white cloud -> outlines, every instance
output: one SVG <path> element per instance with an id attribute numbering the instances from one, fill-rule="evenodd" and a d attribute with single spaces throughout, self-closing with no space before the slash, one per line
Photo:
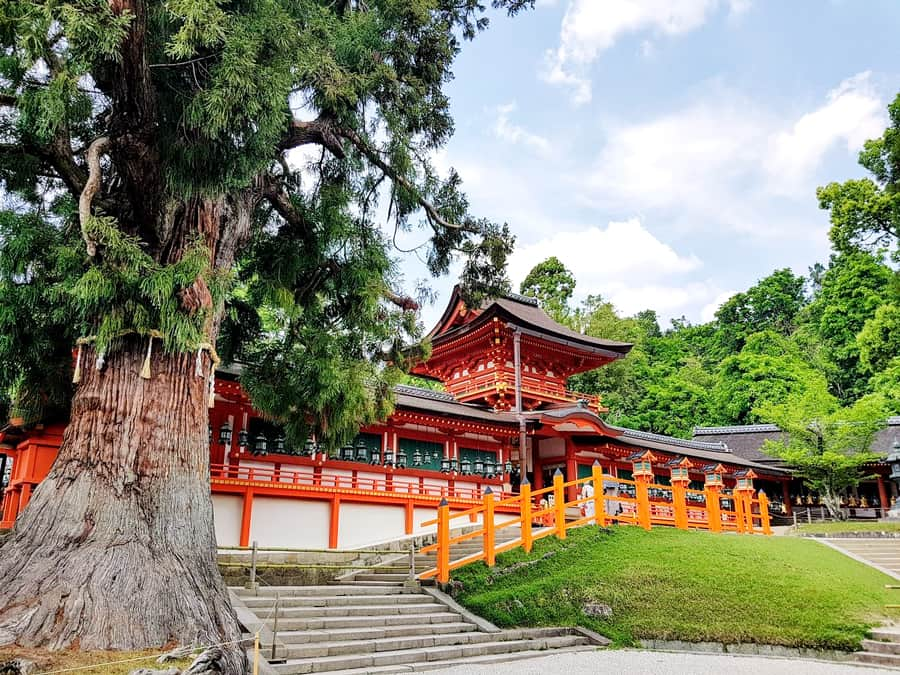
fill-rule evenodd
<path id="1" fill-rule="evenodd" d="M 573 102 L 580 104 L 591 101 L 591 85 L 588 75 L 589 68 L 602 52 L 610 48 L 623 35 L 649 31 L 653 35 L 678 35 L 694 30 L 705 23 L 709 15 L 722 4 L 719 0 L 570 0 L 561 25 L 559 46 L 546 54 L 543 78 L 550 83 L 564 85 L 573 88 Z M 727 3 L 733 13 L 746 10 L 750 0 L 731 0 Z"/>
<path id="2" fill-rule="evenodd" d="M 865 73 L 849 78 L 828 94 L 826 102 L 814 110 L 787 120 L 734 91 L 714 85 L 684 108 L 647 121 L 611 126 L 606 144 L 600 151 L 593 170 L 582 178 L 582 201 L 594 205 L 613 206 L 639 212 L 656 209 L 679 216 L 687 227 L 703 229 L 709 222 L 736 232 L 767 236 L 785 236 L 781 199 L 811 200 L 816 182 L 816 172 L 829 150 L 842 146 L 852 153 L 859 149 L 865 139 L 879 135 L 884 126 L 883 105 Z"/>
<path id="3" fill-rule="evenodd" d="M 510 122 L 510 114 L 517 110 L 515 101 L 496 107 L 496 118 L 494 128 L 495 135 L 502 140 L 515 144 L 523 144 L 543 155 L 550 154 L 551 144 L 546 138 L 529 132 L 520 126 Z"/>
<path id="4" fill-rule="evenodd" d="M 869 72 L 863 72 L 844 81 L 828 94 L 827 103 L 815 110 L 800 117 L 790 128 L 778 133 L 771 139 L 767 167 L 773 178 L 785 182 L 788 190 L 802 181 L 821 161 L 825 153 L 836 144 L 844 144 L 850 152 L 860 149 L 867 139 L 880 136 L 884 127 L 883 104 L 871 84 Z"/>
<path id="5" fill-rule="evenodd" d="M 599 294 L 613 302 L 620 311 L 629 314 L 651 307 L 666 317 L 676 315 L 707 302 L 720 291 L 707 283 L 685 281 L 684 276 L 700 268 L 701 262 L 693 255 L 682 255 L 650 233 L 636 217 L 625 221 L 611 222 L 604 228 L 596 226 L 577 231 L 560 231 L 533 243 L 518 246 L 510 259 L 509 272 L 515 288 L 535 265 L 551 256 L 556 256 L 571 270 L 577 282 L 578 297 L 583 298 L 590 294 Z"/>

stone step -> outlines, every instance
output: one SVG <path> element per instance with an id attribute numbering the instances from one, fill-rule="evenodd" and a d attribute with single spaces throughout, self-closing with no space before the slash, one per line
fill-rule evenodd
<path id="1" fill-rule="evenodd" d="M 265 597 L 274 597 L 277 592 L 282 597 L 325 596 L 392 595 L 409 593 L 420 594 L 420 590 L 412 588 L 408 589 L 391 583 L 362 585 L 345 582 L 335 585 L 299 586 L 261 586 L 256 590 L 249 590 L 242 587 L 236 587 L 231 589 L 240 598 Z"/>
<path id="2" fill-rule="evenodd" d="M 380 582 L 385 581 L 402 582 L 406 581 L 409 577 L 408 573 L 368 572 L 370 573 L 360 573 L 354 576 L 354 580 L 359 581 Z"/>
<path id="3" fill-rule="evenodd" d="M 446 610 L 446 605 L 434 602 L 430 597 L 431 602 L 404 604 L 369 604 L 337 606 L 289 607 L 280 608 L 278 614 L 280 618 L 291 619 L 336 617 L 334 616 L 356 617 L 367 616 L 371 617 L 388 615 L 407 614 L 412 615 L 432 613 Z"/>
<path id="4" fill-rule="evenodd" d="M 405 624 L 364 628 L 360 627 L 317 630 L 281 631 L 280 626 L 277 641 L 281 644 L 289 645 L 319 642 L 332 642 L 384 639 L 417 636 L 438 635 L 476 631 L 476 625 L 460 621 L 458 622 Z"/>
<path id="5" fill-rule="evenodd" d="M 342 581 L 342 585 L 346 585 L 358 587 L 377 587 L 381 588 L 390 587 L 404 588 L 405 581 L 357 580 Z M 410 592 L 418 592 L 417 588 L 412 588 L 407 591 Z M 405 579 L 408 578 L 408 575 L 403 575 Z"/>
<path id="6" fill-rule="evenodd" d="M 549 655 L 546 651 L 534 650 L 526 650 L 507 654 L 492 654 L 480 656 L 413 664 L 401 664 L 397 666 L 368 667 L 330 671 L 328 675 L 382 675 L 395 674 L 399 672 L 423 672 L 433 670 L 457 667 L 467 667 L 483 665 L 489 665 L 504 666 L 508 663 L 520 660 L 532 659 Z M 559 648 L 553 653 L 561 653 L 596 650 L 594 646 L 574 646 L 576 647 Z"/>
<path id="7" fill-rule="evenodd" d="M 283 597 L 279 600 L 281 608 L 298 607 L 328 607 L 362 605 L 379 605 L 412 604 L 427 602 L 432 600 L 430 595 L 419 593 L 404 594 L 396 593 L 383 595 L 377 594 L 345 595 L 339 596 L 293 596 Z M 271 596 L 242 598 L 244 604 L 251 609 L 265 611 L 271 610 L 274 606 L 275 598 Z"/>
<path id="8" fill-rule="evenodd" d="M 856 660 L 863 663 L 875 664 L 885 666 L 900 667 L 900 655 L 892 654 L 865 652 L 861 652 L 856 655 Z"/>
<path id="9" fill-rule="evenodd" d="M 279 657 L 290 659 L 321 657 L 428 648 L 454 645 L 477 644 L 492 642 L 501 642 L 526 639 L 553 638 L 569 635 L 564 629 L 545 629 L 542 634 L 537 634 L 533 631 L 513 630 L 499 633 L 465 632 L 442 634 L 412 635 L 390 638 L 362 639 L 351 641 L 316 642 L 290 645 L 285 649 L 278 649 Z M 267 651 L 271 649 L 271 644 L 264 646 Z"/>
<path id="10" fill-rule="evenodd" d="M 297 619 L 279 619 L 278 624 L 279 631 L 312 630 L 347 628 L 362 628 L 401 625 L 407 625 L 412 621 L 423 623 L 421 624 L 460 622 L 460 615 L 452 612 L 444 611 L 412 615 L 402 614 L 393 614 L 377 616 L 331 617 L 321 617 Z M 270 619 L 264 622 L 270 629 L 274 629 L 274 621 Z"/>
<path id="11" fill-rule="evenodd" d="M 288 659 L 285 663 L 272 665 L 276 671 L 284 675 L 298 675 L 308 673 L 329 672 L 344 669 L 353 669 L 416 664 L 432 661 L 442 661 L 497 654 L 506 654 L 522 651 L 542 650 L 585 645 L 587 639 L 573 634 L 559 637 L 488 642 L 475 644 L 439 646 L 423 649 L 411 649 L 347 655 L 318 657 L 299 659 Z"/>
<path id="12" fill-rule="evenodd" d="M 872 652 L 884 654 L 889 654 L 900 655 L 900 643 L 874 640 L 867 640 L 862 640 L 862 647 L 864 652 Z"/>
<path id="13" fill-rule="evenodd" d="M 871 629 L 871 639 L 874 640 L 888 642 L 896 642 L 900 643 L 900 629 L 892 627 L 884 627 L 880 628 Z"/>

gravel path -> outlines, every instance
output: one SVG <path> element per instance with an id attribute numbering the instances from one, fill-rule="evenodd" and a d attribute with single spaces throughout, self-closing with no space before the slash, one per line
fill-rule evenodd
<path id="1" fill-rule="evenodd" d="M 448 669 L 428 671 L 435 674 L 454 675 L 505 675 L 513 671 L 518 675 L 594 675 L 598 673 L 630 673 L 648 675 L 749 675 L 881 675 L 898 670 L 845 663 L 714 654 L 704 654 L 627 650 L 609 650 L 564 653 L 503 664 L 460 666 Z"/>

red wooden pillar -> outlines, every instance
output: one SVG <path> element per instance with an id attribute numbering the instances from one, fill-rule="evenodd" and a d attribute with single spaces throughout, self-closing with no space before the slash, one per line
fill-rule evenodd
<path id="1" fill-rule="evenodd" d="M 248 488 L 244 494 L 242 510 L 241 525 L 239 539 L 239 545 L 244 547 L 249 546 L 250 529 L 253 503 L 253 490 Z"/>
<path id="2" fill-rule="evenodd" d="M 578 477 L 577 462 L 575 456 L 575 448 L 571 438 L 567 437 L 565 440 L 566 444 L 566 482 L 575 481 Z M 572 485 L 567 487 L 566 498 L 567 501 L 572 501 L 578 498 L 578 485 Z"/>
<path id="3" fill-rule="evenodd" d="M 340 497 L 334 496 L 331 501 L 329 535 L 329 548 L 333 549 L 338 547 L 338 542 L 340 515 Z"/>
<path id="4" fill-rule="evenodd" d="M 793 512 L 789 489 L 789 481 L 784 480 L 786 481 L 782 481 L 783 497 L 783 502 L 785 505 L 785 512 L 787 516 L 791 516 Z"/>
<path id="5" fill-rule="evenodd" d="M 877 475 L 877 483 L 879 495 L 879 499 L 880 507 L 883 511 L 887 511 L 890 507 L 890 502 L 884 479 L 881 475 Z"/>
<path id="6" fill-rule="evenodd" d="M 414 528 L 414 505 L 411 499 L 406 502 L 405 509 L 405 534 L 409 535 L 413 534 Z"/>

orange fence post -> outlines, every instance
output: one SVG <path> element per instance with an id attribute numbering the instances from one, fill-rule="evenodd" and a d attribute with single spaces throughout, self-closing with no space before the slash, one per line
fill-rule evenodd
<path id="1" fill-rule="evenodd" d="M 449 544 L 449 505 L 445 497 L 440 502 L 438 509 L 437 538 L 437 579 L 439 583 L 446 584 L 449 582 L 449 561 L 450 557 Z"/>
<path id="2" fill-rule="evenodd" d="M 745 530 L 745 523 L 744 510 L 743 495 L 737 491 L 733 491 L 731 496 L 734 504 L 736 531 L 742 534 Z"/>
<path id="3" fill-rule="evenodd" d="M 764 491 L 760 490 L 758 494 L 758 501 L 760 512 L 761 527 L 764 535 L 771 535 L 772 531 L 770 523 L 769 505 L 769 501 Z"/>
<path id="4" fill-rule="evenodd" d="M 637 508 L 638 524 L 646 530 L 651 530 L 651 518 L 649 497 L 647 481 L 639 478 L 635 481 L 635 485 Z"/>
<path id="5" fill-rule="evenodd" d="M 679 480 L 673 480 L 671 484 L 674 526 L 679 529 L 688 529 L 688 523 L 685 484 Z"/>
<path id="6" fill-rule="evenodd" d="M 602 469 L 598 461 L 595 460 L 592 467 L 592 479 L 594 490 L 594 506 L 595 522 L 597 525 L 606 526 L 605 501 L 603 498 L 603 480 Z"/>
<path id="7" fill-rule="evenodd" d="M 554 474 L 553 481 L 554 507 L 556 534 L 559 539 L 566 539 L 566 528 L 565 515 L 566 505 L 564 483 L 564 476 L 559 468 Z"/>
<path id="8" fill-rule="evenodd" d="M 710 532 L 721 532 L 722 526 L 720 503 L 719 488 L 707 486 L 705 489 L 707 517 L 707 526 Z"/>
<path id="9" fill-rule="evenodd" d="M 483 546 L 485 562 L 489 568 L 495 566 L 495 549 L 494 496 L 490 487 L 487 487 L 484 492 L 483 499 L 484 510 L 482 514 L 483 520 Z"/>
<path id="10" fill-rule="evenodd" d="M 532 531 L 532 506 L 531 487 L 527 478 L 520 484 L 520 494 L 521 506 L 520 510 L 521 516 L 521 536 L 523 549 L 527 552 L 531 552 L 533 544 Z"/>

